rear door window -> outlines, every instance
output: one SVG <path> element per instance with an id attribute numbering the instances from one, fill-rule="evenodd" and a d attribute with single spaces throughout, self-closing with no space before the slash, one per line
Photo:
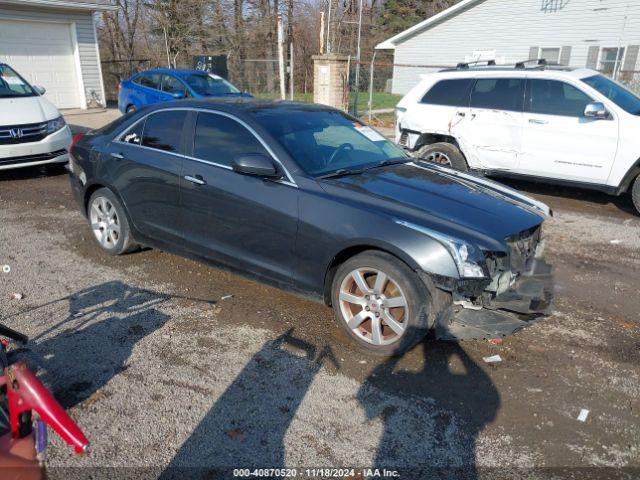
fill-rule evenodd
<path id="1" fill-rule="evenodd" d="M 154 89 L 159 90 L 160 88 L 161 74 L 144 74 L 137 78 L 139 78 L 137 83 L 143 86 Z"/>
<path id="2" fill-rule="evenodd" d="M 528 92 L 526 106 L 526 110 L 531 113 L 564 116 L 583 117 L 586 105 L 593 101 L 589 96 L 577 88 L 567 83 L 558 80 L 532 79 L 528 83 Z"/>
<path id="3" fill-rule="evenodd" d="M 471 94 L 470 106 L 473 108 L 480 108 L 521 112 L 523 107 L 525 79 L 516 78 L 479 78 L 473 87 Z"/>
<path id="4" fill-rule="evenodd" d="M 126 143 L 137 145 L 141 145 L 142 140 L 143 128 L 145 123 L 143 119 L 137 123 L 124 133 L 120 137 L 119 141 Z"/>
<path id="5" fill-rule="evenodd" d="M 181 152 L 181 141 L 183 128 L 186 120 L 187 112 L 183 110 L 170 110 L 152 114 L 147 117 L 144 128 L 142 139 L 142 145 L 147 147 L 169 152 L 177 153 Z"/>
<path id="6" fill-rule="evenodd" d="M 231 166 L 236 156 L 243 154 L 260 153 L 268 156 L 269 154 L 257 138 L 243 126 L 236 121 L 219 114 L 200 113 L 198 117 L 195 132 L 193 157 L 227 166 Z"/>
<path id="7" fill-rule="evenodd" d="M 467 79 L 463 79 L 443 80 L 436 83 L 422 98 L 421 103 L 436 105 L 453 106 L 468 106 L 470 89 L 474 80 L 472 77 Z"/>

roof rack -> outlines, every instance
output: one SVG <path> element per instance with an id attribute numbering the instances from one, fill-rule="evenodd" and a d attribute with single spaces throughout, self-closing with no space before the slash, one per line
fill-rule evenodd
<path id="1" fill-rule="evenodd" d="M 548 64 L 546 60 L 547 59 L 542 58 L 540 59 L 531 59 L 523 61 L 518 62 L 515 64 L 515 68 L 518 69 L 522 69 L 526 68 L 527 64 L 534 63 L 535 63 L 534 68 L 536 67 L 544 69 Z"/>
<path id="2" fill-rule="evenodd" d="M 456 69 L 460 70 L 461 69 L 469 69 L 470 65 L 474 65 L 475 66 L 481 63 L 486 63 L 487 66 L 495 66 L 496 64 L 495 60 L 491 59 L 493 60 L 479 60 L 468 62 L 461 62 L 456 65 Z"/>

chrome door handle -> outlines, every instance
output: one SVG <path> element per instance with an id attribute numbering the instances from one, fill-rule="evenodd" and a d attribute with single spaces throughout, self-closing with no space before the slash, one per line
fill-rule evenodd
<path id="1" fill-rule="evenodd" d="M 118 153 L 112 153 L 114 152 L 110 153 L 110 156 L 116 159 L 120 160 L 124 159 L 124 156 L 122 154 Z"/>
<path id="2" fill-rule="evenodd" d="M 529 119 L 529 123 L 536 124 L 542 124 L 540 125 L 546 124 L 549 122 L 545 120 L 535 119 Z"/>
<path id="3" fill-rule="evenodd" d="M 184 176 L 184 179 L 188 181 L 197 185 L 205 185 L 206 183 L 203 179 L 198 176 L 195 176 L 197 177 L 186 175 L 188 176 Z"/>

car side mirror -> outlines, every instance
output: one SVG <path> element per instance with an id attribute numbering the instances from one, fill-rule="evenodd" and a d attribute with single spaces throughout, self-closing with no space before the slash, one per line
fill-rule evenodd
<path id="1" fill-rule="evenodd" d="M 233 170 L 239 173 L 249 175 L 268 178 L 280 178 L 281 176 L 278 172 L 271 158 L 263 154 L 256 153 L 238 155 L 234 160 L 232 166 Z"/>
<path id="2" fill-rule="evenodd" d="M 186 95 L 184 91 L 176 91 L 171 94 L 173 97 L 174 98 L 178 100 L 180 99 L 184 99 Z"/>
<path id="3" fill-rule="evenodd" d="M 604 119 L 608 118 L 608 113 L 603 103 L 601 102 L 593 102 L 586 105 L 584 112 L 584 116 L 588 118 L 599 119 Z"/>
<path id="4" fill-rule="evenodd" d="M 34 90 L 40 95 L 44 95 L 46 91 L 47 90 L 43 87 L 38 85 L 33 85 Z"/>

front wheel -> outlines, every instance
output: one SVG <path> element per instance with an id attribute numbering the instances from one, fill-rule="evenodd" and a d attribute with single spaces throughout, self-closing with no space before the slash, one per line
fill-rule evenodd
<path id="1" fill-rule="evenodd" d="M 433 317 L 431 297 L 426 287 L 413 270 L 392 255 L 378 251 L 368 251 L 357 255 L 348 260 L 337 269 L 332 286 L 332 304 L 338 324 L 360 346 L 374 353 L 382 355 L 397 355 L 407 351 L 422 339 L 433 324 Z"/>
<path id="2" fill-rule="evenodd" d="M 638 175 L 635 180 L 632 188 L 631 191 L 632 200 L 637 212 L 640 213 L 640 175 Z"/>
<path id="3" fill-rule="evenodd" d="M 413 153 L 414 157 L 428 162 L 450 167 L 462 171 L 467 171 L 468 167 L 467 163 L 461 151 L 453 144 L 445 142 L 440 142 L 432 144 L 426 145 L 421 147 Z"/>

